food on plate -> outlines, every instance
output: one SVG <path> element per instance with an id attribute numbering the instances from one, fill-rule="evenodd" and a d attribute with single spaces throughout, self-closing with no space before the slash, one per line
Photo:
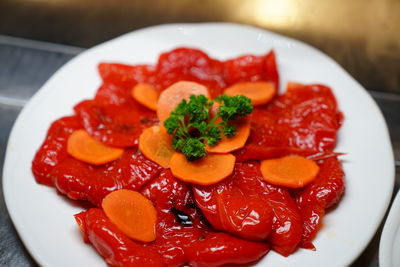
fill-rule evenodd
<path id="1" fill-rule="evenodd" d="M 142 133 L 139 138 L 139 150 L 149 159 L 155 162 L 164 168 L 169 168 L 171 159 L 175 151 L 172 146 L 172 136 L 168 134 L 165 128 L 161 125 L 157 125 L 145 129 Z"/>
<path id="2" fill-rule="evenodd" d="M 124 150 L 119 148 L 110 147 L 105 145 L 91 137 L 85 130 L 81 129 L 73 132 L 68 138 L 67 143 L 67 150 L 68 154 L 69 154 L 77 159 L 90 164 L 97 165 L 101 165 L 113 161 L 118 158 L 123 154 Z"/>
<path id="3" fill-rule="evenodd" d="M 133 88 L 131 94 L 132 92 L 132 97 L 138 102 L 144 106 L 152 110 L 156 111 L 157 109 L 157 104 L 159 96 L 159 92 L 157 90 L 154 86 L 148 83 L 137 83 Z"/>
<path id="4" fill-rule="evenodd" d="M 146 198 L 141 194 L 139 192 L 125 189 L 121 189 L 112 192 L 105 197 L 102 202 L 102 207 L 106 215 L 110 220 L 114 224 L 125 234 L 129 237 L 142 242 L 151 242 L 156 238 L 155 231 L 155 226 L 157 219 L 157 213 L 151 201 Z"/>
<path id="5" fill-rule="evenodd" d="M 192 82 L 186 81 L 181 81 L 176 83 L 175 83 L 167 88 L 161 93 L 157 103 L 157 115 L 161 123 L 170 117 L 170 114 L 183 99 L 188 100 L 191 95 L 202 95 L 209 98 L 209 93 L 207 88 L 200 84 Z"/>
<path id="6" fill-rule="evenodd" d="M 331 89 L 325 85 L 289 83 L 284 93 L 279 94 L 279 76 L 274 51 L 261 56 L 245 55 L 223 61 L 213 59 L 198 49 L 178 48 L 161 54 L 156 65 L 129 65 L 114 63 L 101 63 L 98 67 L 102 82 L 93 99 L 83 101 L 75 106 L 73 115 L 59 119 L 52 123 L 45 139 L 32 161 L 32 171 L 37 182 L 55 187 L 58 192 L 74 200 L 89 202 L 90 208 L 75 215 L 75 220 L 80 228 L 85 242 L 92 244 L 110 266 L 218 266 L 226 264 L 247 264 L 259 260 L 271 249 L 286 257 L 300 248 L 316 249 L 312 243 L 320 228 L 327 209 L 338 203 L 345 190 L 345 176 L 338 158 L 341 154 L 334 151 L 343 118 Z"/>
<path id="7" fill-rule="evenodd" d="M 84 129 L 96 140 L 112 147 L 129 147 L 137 145 L 138 139 L 142 131 L 148 127 L 154 125 L 159 122 L 154 112 L 144 107 L 140 104 L 135 102 L 129 94 L 129 96 L 133 100 L 120 104 L 109 104 L 104 100 L 87 100 L 80 103 L 74 107 L 76 113 L 80 118 Z M 113 101 L 113 99 L 109 99 L 108 101 Z"/>
<path id="8" fill-rule="evenodd" d="M 267 240 L 274 250 L 285 256 L 290 255 L 297 247 L 301 240 L 303 229 L 301 216 L 296 205 L 295 201 L 291 196 L 288 190 L 265 182 L 260 171 L 260 164 L 257 162 L 247 162 L 245 163 L 236 163 L 234 173 L 228 178 L 219 183 L 208 186 L 194 186 L 194 193 L 197 205 L 198 205 L 207 219 L 214 228 L 225 231 L 246 239 L 257 241 Z"/>
<path id="9" fill-rule="evenodd" d="M 296 201 L 303 218 L 303 237 L 300 246 L 304 248 L 315 249 L 311 241 L 315 236 L 321 226 L 321 222 L 326 210 L 338 203 L 345 190 L 345 176 L 340 161 L 335 157 L 331 157 L 322 161 L 320 165 L 320 171 L 316 179 L 301 192 L 296 195 Z"/>
<path id="10" fill-rule="evenodd" d="M 275 159 L 270 159 L 261 161 L 260 169 L 263 176 L 266 181 L 272 184 L 277 185 L 283 186 L 291 188 L 301 188 L 313 181 L 316 177 L 319 171 L 318 165 L 313 161 L 304 157 L 298 156 L 286 156 L 281 158 Z"/>
<path id="11" fill-rule="evenodd" d="M 251 123 L 249 119 L 245 118 L 246 119 L 239 119 L 235 120 L 236 131 L 235 135 L 231 137 L 223 136 L 219 143 L 213 146 L 209 145 L 206 145 L 206 150 L 207 152 L 218 153 L 226 153 L 238 150 L 244 146 L 250 134 L 251 127 Z"/>
<path id="12" fill-rule="evenodd" d="M 222 180 L 231 174 L 233 170 L 235 163 L 235 158 L 231 153 L 223 154 L 209 154 L 200 159 L 192 162 L 187 160 L 184 154 L 180 153 L 174 153 L 171 159 L 170 165 L 171 171 L 174 176 L 184 181 L 195 184 L 200 184 L 204 185 L 213 184 Z"/>
<path id="13" fill-rule="evenodd" d="M 210 100 L 203 95 L 191 95 L 189 101 L 183 99 L 175 108 L 171 113 L 168 119 L 164 121 L 164 125 L 167 129 L 167 133 L 173 135 L 172 144 L 174 149 L 179 152 L 183 153 L 189 161 L 197 160 L 207 155 L 206 146 L 217 146 L 223 137 L 232 138 L 237 136 L 238 121 L 246 117 L 253 110 L 250 99 L 241 95 L 230 97 L 226 95 L 221 95 L 215 98 L 218 110 L 215 115 L 213 114 L 214 102 Z M 238 144 L 234 142 L 223 142 L 227 145 L 233 145 L 227 149 L 232 150 L 237 148 Z M 241 133 L 242 140 L 237 138 L 233 139 L 242 143 L 245 142 L 244 137 L 247 139 L 248 135 Z"/>
<path id="14" fill-rule="evenodd" d="M 276 92 L 276 86 L 271 82 L 241 82 L 233 85 L 229 87 L 224 90 L 224 94 L 229 95 L 227 96 L 243 95 L 251 99 L 254 106 L 262 105 L 267 103 L 272 99 Z"/>

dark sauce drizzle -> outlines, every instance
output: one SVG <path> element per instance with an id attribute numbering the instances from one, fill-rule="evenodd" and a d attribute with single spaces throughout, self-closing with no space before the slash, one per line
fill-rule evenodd
<path id="1" fill-rule="evenodd" d="M 193 223 L 191 219 L 190 215 L 189 215 L 182 211 L 173 207 L 169 210 L 175 215 L 176 221 L 180 224 L 184 226 L 189 226 L 187 227 L 193 226 Z"/>

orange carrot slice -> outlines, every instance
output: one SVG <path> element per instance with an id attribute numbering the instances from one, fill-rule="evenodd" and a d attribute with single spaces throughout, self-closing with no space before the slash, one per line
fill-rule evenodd
<path id="1" fill-rule="evenodd" d="M 144 242 L 150 242 L 156 239 L 155 227 L 157 218 L 157 212 L 151 201 L 146 198 L 141 194 L 135 191 L 125 189 L 121 189 L 110 193 L 102 200 L 102 207 L 105 213 L 112 223 L 114 224 L 129 237 L 136 240 Z"/>
<path id="2" fill-rule="evenodd" d="M 319 171 L 319 166 L 315 162 L 304 157 L 298 156 L 288 156 L 280 158 L 262 161 L 260 169 L 263 176 L 266 181 L 272 184 L 294 188 L 298 188 L 303 187 L 310 183 L 316 178 Z"/>
<path id="3" fill-rule="evenodd" d="M 172 146 L 172 136 L 167 133 L 166 129 L 162 126 L 154 126 L 145 129 L 142 133 L 139 138 L 139 150 L 149 159 L 157 163 L 165 168 L 169 168 L 171 158 L 174 152 L 175 152 Z"/>
<path id="4" fill-rule="evenodd" d="M 152 85 L 147 83 L 138 83 L 137 85 L 132 88 L 131 94 L 134 99 L 141 104 L 146 107 L 152 110 L 156 111 L 157 109 L 157 102 L 159 97 L 159 93 L 156 88 Z"/>
<path id="5" fill-rule="evenodd" d="M 215 146 L 206 146 L 206 150 L 209 152 L 218 153 L 226 153 L 234 151 L 239 149 L 243 147 L 245 144 L 249 136 L 250 132 L 250 120 L 248 119 L 242 119 L 235 122 L 237 126 L 237 134 L 233 137 L 231 138 L 223 137 L 221 141 Z"/>
<path id="6" fill-rule="evenodd" d="M 204 95 L 209 98 L 210 96 L 207 88 L 200 84 L 193 82 L 185 81 L 181 81 L 172 85 L 163 91 L 160 95 L 157 105 L 157 115 L 159 119 L 161 124 L 169 117 L 171 111 L 175 109 L 178 104 L 184 99 L 189 100 L 191 95 Z"/>
<path id="7" fill-rule="evenodd" d="M 224 94 L 229 95 L 227 96 L 243 95 L 251 99 L 254 106 L 262 105 L 269 102 L 275 96 L 276 90 L 274 84 L 270 82 L 240 82 L 242 83 L 237 83 L 225 89 Z"/>
<path id="8" fill-rule="evenodd" d="M 184 154 L 175 152 L 172 157 L 170 163 L 171 170 L 174 176 L 186 182 L 203 185 L 208 185 L 216 183 L 222 180 L 231 174 L 234 168 L 235 161 L 235 157 L 231 154 L 209 154 L 202 158 L 196 161 L 192 162 L 187 160 Z"/>
<path id="9" fill-rule="evenodd" d="M 105 145 L 91 137 L 85 130 L 81 129 L 73 132 L 69 137 L 67 143 L 67 152 L 72 156 L 77 159 L 91 164 L 98 165 L 104 164 L 115 160 L 123 154 L 124 150 L 119 148 L 110 147 Z"/>

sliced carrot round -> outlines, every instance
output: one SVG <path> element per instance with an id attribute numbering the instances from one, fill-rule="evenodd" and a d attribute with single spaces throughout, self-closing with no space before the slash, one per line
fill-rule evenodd
<path id="1" fill-rule="evenodd" d="M 69 137 L 67 143 L 67 152 L 72 156 L 77 159 L 91 164 L 98 165 L 104 164 L 115 160 L 123 154 L 124 150 L 119 148 L 109 147 L 91 137 L 85 130 L 81 129 L 73 132 Z"/>
<path id="2" fill-rule="evenodd" d="M 179 82 L 175 83 L 163 91 L 160 95 L 157 105 L 157 116 L 162 124 L 169 116 L 172 110 L 174 110 L 179 103 L 184 99 L 189 100 L 191 95 L 203 95 L 209 98 L 210 97 L 208 89 L 204 86 L 200 84 L 194 82 L 184 81 Z"/>
<path id="3" fill-rule="evenodd" d="M 316 178 L 319 171 L 319 166 L 315 162 L 304 157 L 298 156 L 288 156 L 276 159 L 262 160 L 260 169 L 263 176 L 266 181 L 272 184 L 294 188 L 298 188 L 303 187 L 310 183 Z"/>
<path id="4" fill-rule="evenodd" d="M 145 129 L 142 133 L 139 138 L 139 150 L 149 159 L 157 163 L 165 168 L 169 168 L 171 158 L 174 152 L 175 152 L 172 146 L 172 136 L 167 133 L 166 129 L 162 126 L 154 126 Z"/>
<path id="5" fill-rule="evenodd" d="M 153 85 L 146 83 L 138 83 L 137 85 L 133 87 L 131 93 L 133 98 L 138 102 L 144 106 L 152 110 L 156 111 L 157 109 L 157 104 L 159 96 L 159 92 L 157 90 Z"/>
<path id="6" fill-rule="evenodd" d="M 112 223 L 116 225 L 119 229 L 129 237 L 136 240 L 144 242 L 150 242 L 156 239 L 155 227 L 157 218 L 157 212 L 151 201 L 146 198 L 141 194 L 135 191 L 125 189 L 121 189 L 112 192 L 105 197 L 102 202 L 102 207 L 105 213 Z"/>
<path id="7" fill-rule="evenodd" d="M 234 151 L 239 149 L 243 147 L 245 144 L 250 134 L 250 120 L 246 118 L 246 119 L 237 120 L 235 123 L 237 126 L 237 133 L 234 137 L 230 138 L 224 137 L 222 139 L 216 146 L 212 146 L 206 145 L 206 149 L 208 152 L 219 153 L 226 153 Z"/>
<path id="8" fill-rule="evenodd" d="M 172 157 L 170 163 L 171 170 L 174 176 L 186 182 L 203 185 L 208 185 L 216 183 L 220 181 L 229 176 L 232 172 L 234 168 L 235 161 L 235 157 L 231 154 L 209 154 L 202 158 L 198 160 L 191 162 L 187 160 L 184 154 L 175 152 Z"/>
<path id="9" fill-rule="evenodd" d="M 225 89 L 224 94 L 229 95 L 227 96 L 243 95 L 251 99 L 254 106 L 262 105 L 269 102 L 275 96 L 276 90 L 274 84 L 270 82 L 241 82 L 233 85 Z"/>

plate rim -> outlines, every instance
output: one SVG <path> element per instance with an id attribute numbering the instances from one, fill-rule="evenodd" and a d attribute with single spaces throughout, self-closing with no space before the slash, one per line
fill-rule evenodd
<path id="1" fill-rule="evenodd" d="M 396 233 L 400 231 L 400 190 L 398 190 L 390 207 L 382 232 L 379 243 L 379 267 L 393 267 L 393 247 L 396 235 Z"/>

